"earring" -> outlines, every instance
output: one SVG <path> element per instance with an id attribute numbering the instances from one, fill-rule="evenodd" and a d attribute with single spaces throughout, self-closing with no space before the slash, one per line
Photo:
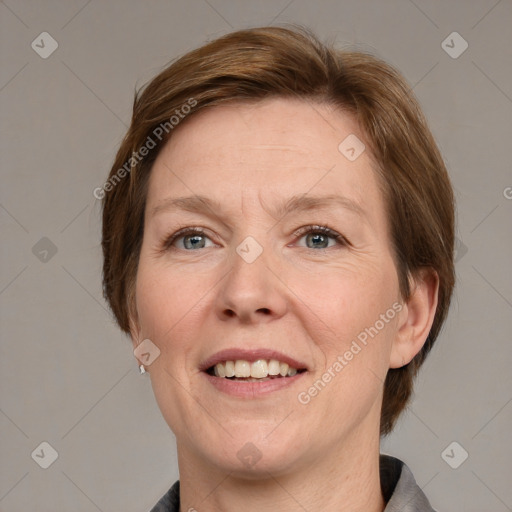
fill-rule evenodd
<path id="1" fill-rule="evenodd" d="M 146 371 L 144 365 L 141 364 L 139 367 L 139 371 L 141 375 L 142 374 L 146 373 Z"/>

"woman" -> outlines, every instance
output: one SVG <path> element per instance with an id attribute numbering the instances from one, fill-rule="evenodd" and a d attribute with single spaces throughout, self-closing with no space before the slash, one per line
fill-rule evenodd
<path id="1" fill-rule="evenodd" d="M 157 402 L 176 439 L 180 478 L 151 510 L 155 511 L 316 510 L 379 512 L 433 510 L 407 466 L 395 457 L 379 454 L 380 437 L 389 433 L 410 399 L 414 378 L 437 337 L 448 310 L 454 281 L 453 253 L 454 207 L 452 190 L 444 163 L 415 98 L 399 72 L 370 55 L 327 48 L 306 29 L 267 27 L 233 32 L 183 56 L 154 78 L 135 99 L 132 122 L 105 185 L 98 192 L 103 201 L 104 294 L 121 329 L 131 337 L 141 372 L 149 373 Z"/>

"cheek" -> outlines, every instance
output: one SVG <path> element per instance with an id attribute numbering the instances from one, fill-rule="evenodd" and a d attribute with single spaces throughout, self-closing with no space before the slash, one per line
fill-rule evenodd
<path id="1" fill-rule="evenodd" d="M 316 360 L 321 363 L 315 368 L 315 375 L 308 388 L 303 390 L 302 400 L 310 398 L 320 419 L 327 410 L 330 418 L 339 418 L 340 422 L 355 425 L 360 424 L 371 411 L 377 411 L 382 398 L 381 394 L 389 364 L 389 355 L 396 332 L 397 318 L 393 305 L 396 301 L 396 283 L 377 272 L 372 279 L 355 274 L 349 279 L 347 275 L 334 275 L 325 285 L 322 292 L 310 295 L 307 307 L 303 308 L 304 318 L 308 317 L 310 322 L 307 328 L 318 352 Z M 337 422 L 335 426 L 329 426 L 333 435 L 339 435 Z"/>
<path id="2" fill-rule="evenodd" d="M 315 272 L 302 272 L 290 276 L 289 286 L 297 297 L 334 332 L 339 334 L 341 339 L 346 339 L 346 334 L 369 327 L 398 299 L 398 283 L 393 261 L 389 258 L 383 259 L 373 262 L 353 262 L 337 266 L 330 266 Z"/>
<path id="3" fill-rule="evenodd" d="M 389 355 L 396 333 L 397 317 L 393 306 L 399 297 L 397 276 L 392 260 L 383 258 L 378 263 L 354 265 L 327 269 L 325 273 L 305 273 L 296 280 L 293 292 L 302 299 L 302 313 L 298 313 L 306 323 L 310 335 L 319 353 L 320 365 L 317 369 L 317 377 L 329 370 L 337 377 L 332 379 L 338 383 L 329 389 L 340 398 L 340 402 L 346 406 L 354 401 L 370 399 L 376 395 L 383 384 L 389 364 Z"/>
<path id="4" fill-rule="evenodd" d="M 136 286 L 136 294 L 137 310 L 142 330 L 145 336 L 150 337 L 156 337 L 157 332 L 166 327 L 172 320 L 167 312 L 173 311 L 172 306 L 173 299 L 176 295 L 177 290 L 169 289 L 165 289 L 171 284 L 166 282 L 162 283 L 162 279 L 166 276 L 157 276 L 153 269 L 141 264 L 138 271 Z"/>
<path id="5" fill-rule="evenodd" d="M 166 362 L 166 366 L 174 368 L 173 372 L 185 372 L 183 361 L 187 361 L 191 352 L 196 346 L 204 327 L 204 308 L 212 299 L 211 294 L 216 292 L 216 275 L 201 273 L 184 272 L 181 268 L 151 261 L 141 256 L 137 277 L 136 288 L 137 308 L 141 330 L 141 336 L 148 338 L 158 346 L 162 354 L 167 355 L 162 360 Z"/>
<path id="6" fill-rule="evenodd" d="M 187 431 L 180 417 L 198 416 L 197 421 L 203 421 L 194 401 L 190 401 L 190 394 L 182 389 L 191 389 L 190 376 L 194 374 L 185 366 L 200 334 L 201 323 L 196 316 L 203 294 L 198 289 L 199 284 L 192 282 L 179 271 L 164 269 L 155 264 L 145 262 L 141 258 L 136 285 L 137 309 L 143 338 L 148 338 L 160 349 L 160 356 L 151 364 L 150 371 L 151 382 L 155 398 L 162 413 L 175 435 L 187 437 Z M 180 410 L 180 415 L 175 414 Z"/>
<path id="7" fill-rule="evenodd" d="M 180 319 L 184 317 L 190 307 L 187 295 L 190 295 L 190 291 L 180 279 L 179 273 L 166 271 L 155 265 L 147 264 L 141 259 L 138 270 L 136 286 L 137 310 L 143 335 L 151 339 L 162 350 L 166 348 L 163 340 L 167 336 L 172 337 L 174 331 L 179 325 Z"/>

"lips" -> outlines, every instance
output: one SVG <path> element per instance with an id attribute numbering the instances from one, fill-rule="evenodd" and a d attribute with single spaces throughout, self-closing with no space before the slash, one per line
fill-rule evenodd
<path id="1" fill-rule="evenodd" d="M 200 372 L 204 379 L 211 384 L 212 388 L 208 389 L 214 389 L 221 392 L 223 396 L 229 396 L 238 399 L 249 400 L 273 398 L 278 391 L 285 392 L 293 389 L 295 385 L 295 389 L 307 373 L 304 371 L 291 377 L 281 378 L 275 378 L 267 380 L 262 380 L 257 382 L 235 381 L 229 379 L 212 376 L 205 372 Z"/>
<path id="2" fill-rule="evenodd" d="M 278 351 L 266 349 L 244 349 L 232 348 L 220 351 L 214 354 L 200 364 L 199 369 L 202 371 L 206 371 L 217 364 L 227 361 L 245 360 L 251 363 L 261 359 L 269 360 L 274 359 L 286 363 L 292 368 L 299 370 L 309 370 L 306 364 Z"/>

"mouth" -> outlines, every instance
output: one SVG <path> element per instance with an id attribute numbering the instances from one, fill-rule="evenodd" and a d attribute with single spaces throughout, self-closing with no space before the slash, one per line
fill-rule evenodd
<path id="1" fill-rule="evenodd" d="M 216 390 L 236 398 L 253 399 L 267 396 L 272 393 L 291 387 L 308 373 L 309 367 L 285 353 L 269 349 L 252 347 L 254 348 L 228 348 L 214 354 L 200 364 L 199 368 L 209 384 Z"/>
<path id="2" fill-rule="evenodd" d="M 258 359 L 252 362 L 241 359 L 221 361 L 202 370 L 202 373 L 214 390 L 239 399 L 262 399 L 274 393 L 291 387 L 298 381 L 302 379 L 309 370 L 301 367 L 297 368 L 277 359 Z"/>
<path id="3" fill-rule="evenodd" d="M 296 368 L 285 362 L 274 359 L 259 359 L 253 362 L 245 360 L 228 360 L 216 363 L 205 370 L 208 375 L 222 379 L 244 382 L 263 382 L 276 379 L 286 379 L 302 373 L 307 372 L 306 368 Z"/>

